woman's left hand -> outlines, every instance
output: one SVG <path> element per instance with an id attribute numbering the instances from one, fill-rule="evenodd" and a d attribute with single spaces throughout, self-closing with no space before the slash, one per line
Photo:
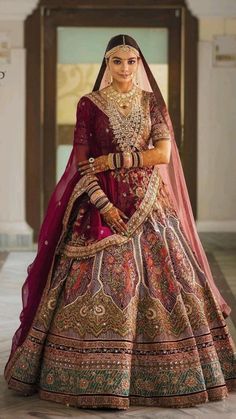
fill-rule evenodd
<path id="1" fill-rule="evenodd" d="M 78 170 L 82 176 L 83 175 L 90 174 L 90 173 L 95 174 L 101 172 L 106 171 L 110 169 L 108 163 L 108 155 L 103 155 L 96 158 L 94 158 L 94 162 L 92 163 L 89 162 L 89 160 L 85 160 L 78 163 Z"/>

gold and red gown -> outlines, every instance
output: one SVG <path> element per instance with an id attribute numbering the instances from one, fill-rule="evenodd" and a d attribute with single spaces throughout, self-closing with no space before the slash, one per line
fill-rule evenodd
<path id="1" fill-rule="evenodd" d="M 131 405 L 178 407 L 192 406 L 210 400 L 221 400 L 235 387 L 236 371 L 236 358 L 235 347 L 224 318 L 201 267 L 185 235 L 157 166 L 108 171 L 98 174 L 100 184 L 109 199 L 129 217 L 129 237 L 111 233 L 107 235 L 108 227 L 102 220 L 98 211 L 90 202 L 84 189 L 82 180 L 76 185 L 68 203 L 63 222 L 63 232 L 58 243 L 51 268 L 40 304 L 24 343 L 19 347 L 7 366 L 6 375 L 9 387 L 28 395 L 38 391 L 40 398 L 84 408 L 104 407 L 126 409 Z M 79 118 L 74 132 L 79 145 L 89 149 L 88 155 L 95 157 L 120 150 L 114 134 L 116 121 L 108 111 L 105 97 L 97 91 L 83 97 L 78 104 Z M 145 150 L 160 139 L 169 138 L 168 130 L 153 102 L 153 94 L 143 91 L 141 103 L 144 125 L 136 144 L 136 150 Z"/>

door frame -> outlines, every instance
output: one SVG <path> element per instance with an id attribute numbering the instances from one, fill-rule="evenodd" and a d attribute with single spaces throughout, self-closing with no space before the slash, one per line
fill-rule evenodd
<path id="1" fill-rule="evenodd" d="M 56 128 L 56 119 L 57 35 L 57 28 L 62 26 L 71 27 L 81 26 L 88 27 L 121 26 L 167 28 L 169 32 L 168 59 L 169 68 L 168 79 L 168 107 L 174 129 L 176 142 L 180 153 L 194 215 L 196 217 L 196 196 L 197 192 L 196 181 L 196 110 L 197 86 L 192 84 L 197 82 L 197 22 L 187 9 L 183 1 L 147 1 L 136 1 L 135 7 L 131 2 L 114 1 L 111 7 L 108 1 L 97 1 L 95 6 L 91 7 L 91 1 L 81 1 L 79 5 L 70 0 L 66 2 L 59 0 L 48 1 L 44 0 L 39 5 L 35 12 L 26 20 L 25 29 L 25 39 L 27 51 L 27 61 L 26 148 L 27 152 L 26 165 L 26 214 L 28 223 L 33 227 L 36 239 L 49 200 L 56 183 L 56 151 L 57 147 Z M 185 111 L 190 104 L 193 110 L 191 115 Z"/>

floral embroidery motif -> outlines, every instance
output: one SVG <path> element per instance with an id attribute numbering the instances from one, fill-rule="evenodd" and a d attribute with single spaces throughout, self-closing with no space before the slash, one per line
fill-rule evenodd
<path id="1" fill-rule="evenodd" d="M 126 210 L 130 201 L 135 208 L 128 221 L 129 237 L 114 234 L 94 243 L 88 243 L 87 228 L 90 224 L 91 208 L 85 194 L 87 178 L 81 178 L 75 187 L 63 218 L 63 231 L 59 240 L 45 289 L 32 325 L 26 339 L 14 354 L 6 368 L 5 375 L 9 387 L 26 395 L 39 391 L 40 398 L 86 408 L 105 407 L 125 409 L 132 405 L 187 407 L 211 400 L 221 400 L 227 397 L 229 391 L 236 388 L 236 350 L 226 323 L 209 286 L 206 278 L 184 234 L 165 184 L 159 175 L 157 166 L 138 170 L 114 171 L 113 176 L 120 194 L 125 199 L 119 201 L 120 207 Z M 154 142 L 165 135 L 165 123 L 160 119 L 153 123 L 152 138 Z M 106 112 L 104 99 L 95 91 L 90 97 Z M 148 144 L 144 138 L 143 149 Z"/>
<path id="2" fill-rule="evenodd" d="M 160 110 L 160 106 L 159 106 L 156 101 L 155 96 L 152 92 L 150 102 L 151 129 L 150 135 L 153 145 L 158 141 L 161 139 L 171 140 L 169 129 Z"/>
<path id="3" fill-rule="evenodd" d="M 89 245 L 85 246 L 78 245 L 74 243 L 66 243 L 65 236 L 70 217 L 73 212 L 73 207 L 77 198 L 81 196 L 84 191 L 83 182 L 87 182 L 83 178 L 77 184 L 71 197 L 63 220 L 64 230 L 64 235 L 58 245 L 57 253 L 63 253 L 69 257 L 83 258 L 92 256 L 97 252 L 104 249 L 109 245 L 126 243 L 134 233 L 142 224 L 147 217 L 155 203 L 156 197 L 158 193 L 158 189 L 159 179 L 157 166 L 154 166 L 154 168 L 149 179 L 148 187 L 144 197 L 141 201 L 139 206 L 127 222 L 129 236 L 123 236 L 118 234 L 114 234 Z"/>
<path id="4" fill-rule="evenodd" d="M 172 216 L 165 217 L 165 223 L 153 213 L 133 239 L 119 247 L 109 247 L 87 260 L 78 260 L 60 256 L 56 264 L 50 289 L 45 293 L 32 327 L 25 342 L 16 352 L 5 373 L 9 387 L 30 395 L 39 388 L 41 398 L 80 406 L 103 407 L 108 403 L 106 394 L 110 392 L 109 406 L 126 408 L 130 405 L 144 404 L 158 406 L 188 407 L 207 400 L 222 400 L 236 384 L 236 365 L 235 348 L 223 316 L 199 267 L 179 228 L 178 220 Z"/>

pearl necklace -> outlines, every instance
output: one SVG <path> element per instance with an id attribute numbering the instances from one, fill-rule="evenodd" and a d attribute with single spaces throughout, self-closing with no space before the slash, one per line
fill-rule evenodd
<path id="1" fill-rule="evenodd" d="M 128 108 L 132 103 L 137 93 L 137 88 L 134 84 L 131 90 L 127 92 L 120 92 L 114 89 L 115 88 L 111 85 L 110 85 L 106 93 L 107 97 L 112 100 L 116 102 L 118 106 L 124 109 Z"/>

